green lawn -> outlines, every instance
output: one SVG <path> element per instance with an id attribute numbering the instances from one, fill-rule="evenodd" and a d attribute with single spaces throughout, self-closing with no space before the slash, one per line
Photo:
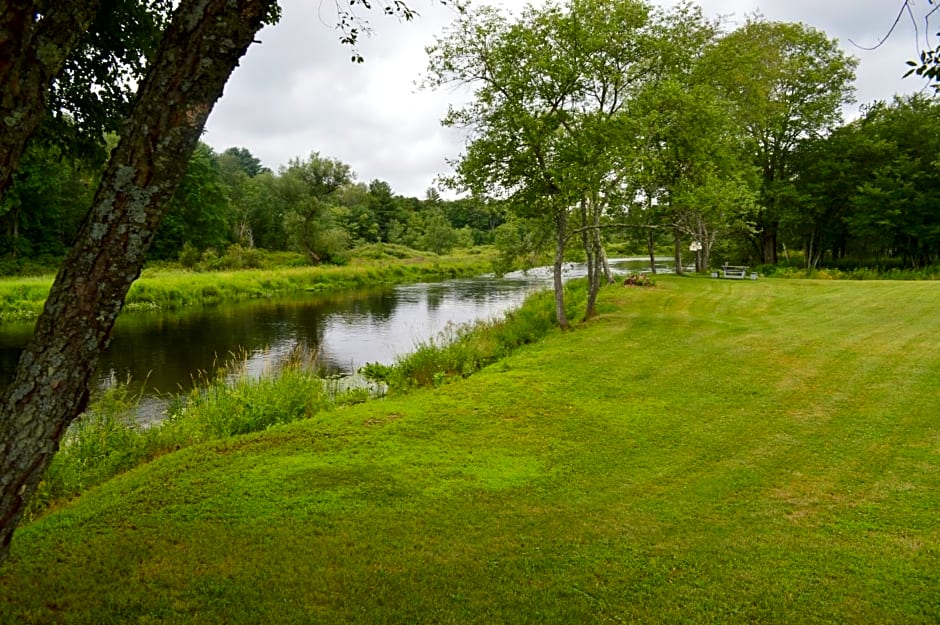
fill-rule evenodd
<path id="1" fill-rule="evenodd" d="M 601 296 L 602 317 L 567 334 L 556 333 L 460 383 L 335 411 L 308 421 L 170 454 L 107 483 L 17 533 L 10 561 L 0 569 L 0 623 L 937 623 L 940 613 L 940 282 L 735 281 L 661 277 L 653 289 L 610 287 Z"/>

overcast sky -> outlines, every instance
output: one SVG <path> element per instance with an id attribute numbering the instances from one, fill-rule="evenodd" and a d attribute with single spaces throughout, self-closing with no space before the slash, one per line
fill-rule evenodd
<path id="1" fill-rule="evenodd" d="M 294 157 L 306 158 L 313 151 L 349 164 L 360 181 L 386 180 L 397 194 L 422 197 L 438 175 L 451 171 L 446 161 L 461 154 L 465 138 L 460 131 L 443 128 L 440 123 L 454 94 L 419 90 L 415 86 L 426 66 L 425 48 L 456 15 L 435 0 L 409 0 L 409 5 L 422 14 L 416 21 L 404 24 L 375 12 L 369 19 L 375 34 L 358 45 L 366 63 L 351 64 L 349 47 L 339 44 L 333 0 L 281 0 L 283 15 L 278 25 L 264 29 L 230 80 L 209 121 L 204 140 L 218 151 L 234 146 L 247 148 L 274 171 Z M 699 0 L 707 17 L 726 16 L 731 24 L 742 23 L 747 15 L 759 10 L 767 20 L 804 22 L 839 40 L 844 50 L 859 59 L 856 85 L 858 103 L 847 113 L 854 116 L 859 105 L 923 89 L 923 83 L 915 78 L 902 79 L 906 60 L 917 56 L 915 29 L 908 17 L 903 18 L 890 39 L 877 50 L 867 51 L 853 45 L 873 46 L 888 33 L 904 1 L 900 0 Z M 527 3 L 523 0 L 472 0 L 475 5 L 490 3 L 518 11 Z M 921 43 L 925 35 L 921 21 L 929 6 L 926 0 L 915 0 Z M 650 0 L 653 5 L 668 6 L 676 4 L 669 0 Z"/>

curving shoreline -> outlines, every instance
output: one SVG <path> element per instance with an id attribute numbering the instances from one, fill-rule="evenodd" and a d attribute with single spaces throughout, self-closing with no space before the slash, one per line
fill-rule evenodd
<path id="1" fill-rule="evenodd" d="M 338 291 L 372 285 L 409 283 L 435 279 L 478 275 L 492 271 L 493 252 L 484 250 L 477 254 L 441 256 L 415 252 L 415 256 L 405 258 L 353 259 L 349 264 L 340 266 L 316 266 L 196 272 L 179 268 L 168 269 L 163 267 L 145 270 L 129 291 L 124 311 L 167 309 L 173 310 L 185 307 L 272 297 L 308 291 Z M 0 323 L 33 320 L 40 314 L 54 276 L 6 278 L 0 279 Z"/>

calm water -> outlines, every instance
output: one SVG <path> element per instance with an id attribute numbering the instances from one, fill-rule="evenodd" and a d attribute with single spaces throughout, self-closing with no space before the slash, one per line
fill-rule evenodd
<path id="1" fill-rule="evenodd" d="M 136 313 L 122 316 L 116 325 L 113 342 L 99 363 L 99 385 L 103 387 L 118 381 L 145 385 L 145 395 L 158 396 L 190 389 L 201 372 L 213 373 L 237 355 L 246 362 L 247 371 L 254 376 L 278 365 L 300 348 L 317 354 L 317 361 L 327 374 L 352 374 L 367 362 L 393 363 L 397 357 L 412 352 L 415 346 L 439 335 L 449 325 L 495 318 L 518 306 L 530 292 L 551 287 L 551 269 L 538 269 L 525 273 L 517 272 L 502 278 L 489 277 L 400 286 L 329 295 L 309 294 L 294 297 L 216 306 L 178 312 Z M 0 327 L 0 383 L 10 380 L 20 352 L 30 336 L 32 324 L 5 324 Z M 648 266 L 648 259 L 622 259 L 611 263 L 619 271 L 641 270 Z M 569 265 L 566 270 L 571 277 L 583 274 L 583 266 Z"/>

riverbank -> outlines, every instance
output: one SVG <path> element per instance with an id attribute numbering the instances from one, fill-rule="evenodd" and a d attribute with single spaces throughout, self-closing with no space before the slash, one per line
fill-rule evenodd
<path id="1" fill-rule="evenodd" d="M 192 390 L 162 397 L 160 416 L 141 420 L 140 404 L 155 401 L 145 394 L 145 388 L 130 381 L 112 386 L 93 397 L 88 411 L 71 425 L 29 504 L 23 518 L 29 522 L 117 475 L 162 455 L 201 443 L 264 430 L 273 426 L 316 417 L 339 407 L 363 402 L 378 395 L 399 394 L 420 387 L 434 386 L 468 376 L 548 334 L 554 328 L 554 300 L 550 291 L 531 293 L 519 308 L 497 317 L 462 326 L 449 326 L 445 334 L 411 346 L 414 351 L 397 357 L 395 364 L 369 363 L 351 385 L 347 377 L 323 377 L 318 350 L 298 345 L 282 359 L 272 360 L 263 374 L 256 372 L 247 353 L 216 364 L 210 373 L 195 374 Z M 569 308 L 583 306 L 585 291 L 582 285 L 569 286 Z"/>
<path id="2" fill-rule="evenodd" d="M 308 291 L 324 292 L 344 290 L 382 284 L 398 284 L 478 275 L 491 271 L 495 252 L 486 248 L 477 248 L 466 253 L 441 256 L 394 246 L 373 245 L 364 248 L 344 266 L 310 266 L 199 272 L 166 265 L 147 268 L 131 288 L 126 299 L 125 311 L 174 310 L 185 307 L 281 296 Z M 40 313 L 54 276 L 0 278 L 0 322 L 33 319 Z"/>
<path id="3" fill-rule="evenodd" d="M 654 289 L 612 287 L 601 291 L 601 317 L 566 334 L 553 331 L 466 379 L 318 414 L 314 418 L 173 452 L 93 489 L 73 503 L 17 531 L 9 562 L 0 571 L 0 622 L 300 623 L 495 622 L 589 623 L 930 622 L 937 617 L 940 535 L 935 516 L 940 483 L 939 355 L 935 347 L 940 292 L 933 283 L 714 280 L 660 276 Z"/>

